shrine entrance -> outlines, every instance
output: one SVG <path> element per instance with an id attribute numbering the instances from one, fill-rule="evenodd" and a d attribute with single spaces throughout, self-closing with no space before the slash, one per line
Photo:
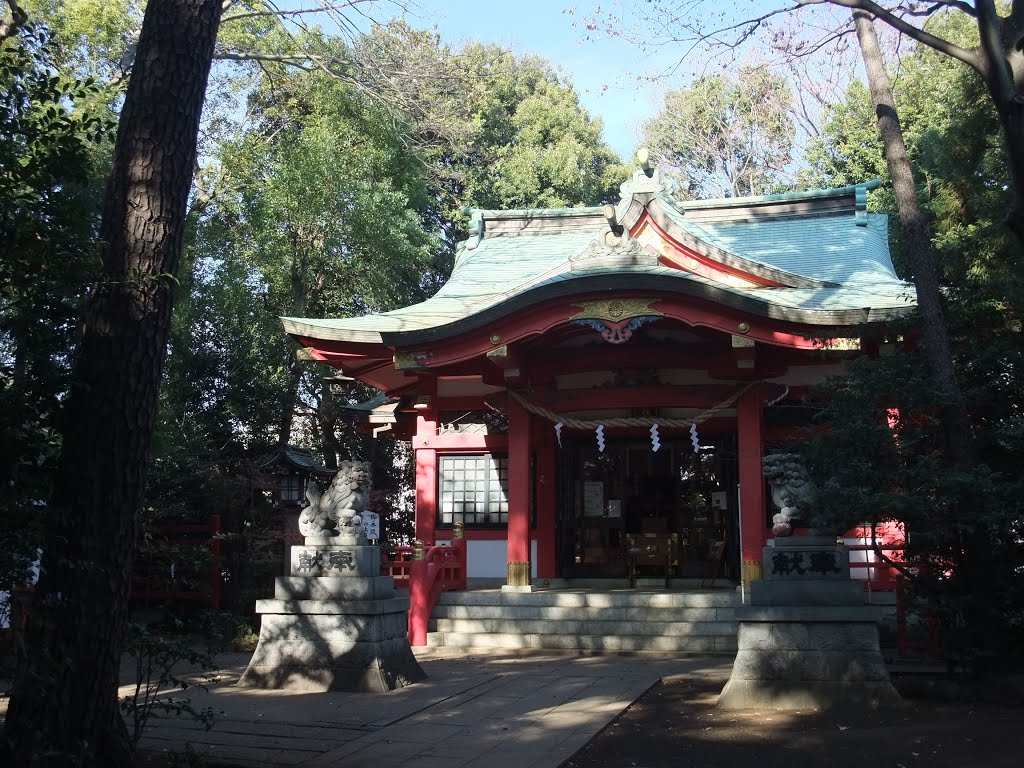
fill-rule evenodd
<path id="1" fill-rule="evenodd" d="M 696 453 L 689 436 L 672 436 L 662 440 L 658 452 L 652 450 L 650 439 L 609 437 L 602 453 L 591 435 L 564 437 L 559 466 L 558 533 L 559 572 L 565 578 L 703 579 L 713 575 L 719 578 L 738 578 L 737 487 L 736 437 L 732 432 L 702 437 Z"/>

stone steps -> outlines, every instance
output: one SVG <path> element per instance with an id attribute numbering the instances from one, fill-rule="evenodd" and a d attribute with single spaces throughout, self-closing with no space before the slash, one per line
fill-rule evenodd
<path id="1" fill-rule="evenodd" d="M 427 632 L 428 646 L 483 649 L 520 650 L 542 650 L 572 652 L 660 654 L 669 655 L 708 654 L 733 655 L 736 651 L 736 636 L 700 637 L 533 634 L 467 633 Z"/>
<path id="2" fill-rule="evenodd" d="M 479 649 L 530 650 L 587 653 L 628 653 L 674 655 L 697 654 L 733 654 L 736 650 L 738 596 L 733 591 L 690 593 L 619 590 L 606 591 L 556 590 L 528 593 L 503 593 L 499 589 L 444 593 L 433 611 L 427 645 Z"/>

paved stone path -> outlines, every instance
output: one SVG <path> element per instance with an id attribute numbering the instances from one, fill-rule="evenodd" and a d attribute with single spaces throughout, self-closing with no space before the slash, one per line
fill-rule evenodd
<path id="1" fill-rule="evenodd" d="M 725 683 L 732 660 L 717 658 L 674 660 L 609 656 L 571 657 L 566 656 L 468 655 L 438 648 L 418 655 L 429 680 L 386 694 L 315 693 L 307 694 L 234 688 L 248 657 L 240 655 L 220 656 L 220 680 L 205 692 L 189 691 L 194 707 L 212 706 L 218 715 L 213 730 L 207 731 L 184 718 L 151 720 L 140 747 L 147 750 L 182 752 L 187 744 L 212 761 L 256 766 L 343 766 L 347 768 L 389 768 L 408 765 L 417 768 L 556 768 L 662 677 L 676 675 L 708 676 Z"/>

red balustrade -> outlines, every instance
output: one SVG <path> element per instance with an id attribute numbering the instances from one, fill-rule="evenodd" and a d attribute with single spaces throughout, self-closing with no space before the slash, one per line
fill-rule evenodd
<path id="1" fill-rule="evenodd" d="M 153 564 L 145 561 L 145 550 L 140 550 L 137 556 L 131 594 L 132 599 L 147 601 L 197 601 L 206 602 L 210 609 L 216 611 L 220 609 L 222 584 L 221 573 L 221 516 L 212 514 L 207 522 L 199 524 L 177 524 L 157 525 L 154 530 L 154 535 L 170 542 L 193 545 L 209 549 L 209 558 L 205 565 L 205 573 L 197 572 L 191 562 L 174 563 L 175 576 L 165 573 L 155 574 Z M 195 589 L 196 582 L 202 582 L 206 589 Z"/>
<path id="2" fill-rule="evenodd" d="M 429 619 L 441 592 L 466 590 L 466 539 L 454 539 L 451 545 L 441 545 L 428 547 L 416 546 L 412 547 L 406 546 L 394 547 L 382 562 L 382 572 L 394 578 L 396 587 L 409 589 L 410 597 L 409 624 L 409 639 L 412 646 L 426 646 Z"/>

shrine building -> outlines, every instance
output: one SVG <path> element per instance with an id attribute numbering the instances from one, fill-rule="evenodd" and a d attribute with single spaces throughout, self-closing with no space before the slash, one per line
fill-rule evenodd
<path id="1" fill-rule="evenodd" d="M 762 471 L 762 456 L 810 420 L 802 397 L 857 355 L 877 353 L 886 340 L 886 322 L 915 308 L 915 288 L 897 278 L 889 253 L 886 215 L 867 212 L 867 194 L 878 182 L 822 191 L 693 202 L 676 201 L 648 167 L 624 184 L 619 205 L 593 208 L 471 211 L 470 238 L 459 245 L 451 277 L 435 296 L 421 303 L 381 314 L 333 319 L 284 318 L 285 329 L 303 346 L 302 357 L 322 361 L 382 393 L 364 409 L 366 428 L 411 441 L 415 457 L 417 538 L 430 545 L 452 540 L 455 523 L 465 526 L 468 577 L 523 588 L 556 580 L 623 580 L 638 573 L 636 554 L 645 542 L 671 542 L 673 554 L 665 569 L 672 578 L 758 579 L 774 510 Z"/>

